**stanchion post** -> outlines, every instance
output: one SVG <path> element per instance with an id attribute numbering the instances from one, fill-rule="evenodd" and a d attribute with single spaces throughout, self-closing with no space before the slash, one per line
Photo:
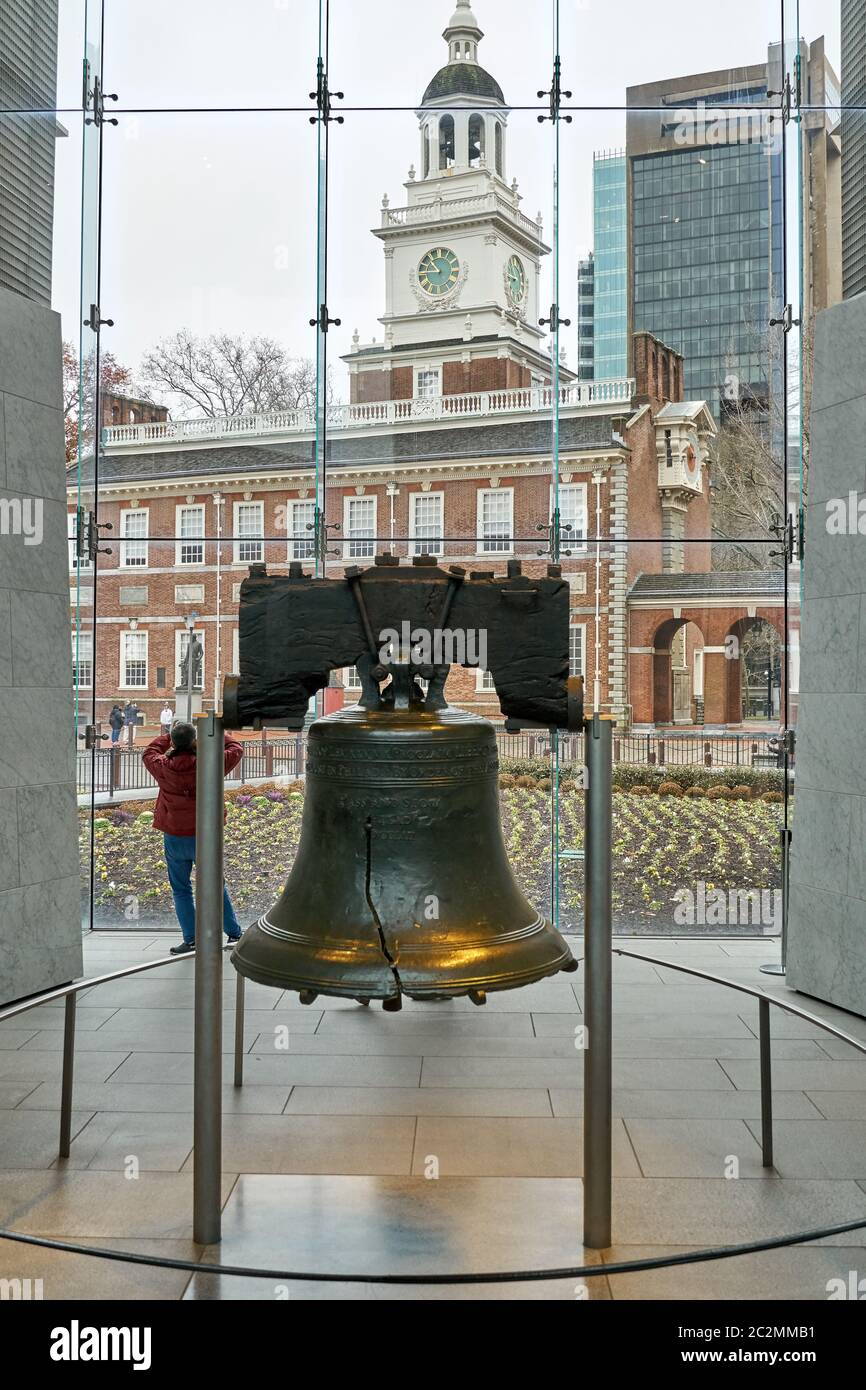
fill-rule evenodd
<path id="1" fill-rule="evenodd" d="M 195 1242 L 207 1245 L 219 1242 L 221 1235 L 222 1008 L 222 979 L 224 792 L 224 732 L 221 714 L 214 712 L 196 716 L 197 742 L 196 817 L 196 933 L 195 978 L 193 1231 Z"/>
<path id="2" fill-rule="evenodd" d="M 62 1072 L 60 1119 L 59 1158 L 68 1158 L 70 1154 L 73 1089 L 76 1016 L 77 995 L 70 992 L 65 1001 Z"/>
<path id="3" fill-rule="evenodd" d="M 771 1034 L 770 1029 L 770 1000 L 762 998 L 759 1002 L 759 1028 L 762 1144 L 762 1163 L 765 1168 L 774 1167 L 773 1144 L 772 1087 Z"/>
<path id="4" fill-rule="evenodd" d="M 244 1038 L 245 1024 L 244 1020 L 245 1006 L 245 978 L 237 971 L 236 984 L 235 1029 L 234 1058 L 234 1085 L 237 1089 L 243 1086 L 244 1061 Z"/>
<path id="5" fill-rule="evenodd" d="M 612 916 L 611 887 L 612 799 L 612 723 L 596 713 L 586 725 L 586 757 L 588 781 L 585 803 L 585 984 L 584 1007 L 586 1034 L 584 1041 L 584 1246 L 593 1249 L 609 1248 L 611 1241 L 612 1087 Z"/>

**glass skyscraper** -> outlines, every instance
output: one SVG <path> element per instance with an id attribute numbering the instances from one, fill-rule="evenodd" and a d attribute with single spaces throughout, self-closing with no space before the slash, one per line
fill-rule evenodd
<path id="1" fill-rule="evenodd" d="M 597 380 L 626 377 L 628 365 L 628 340 L 626 155 L 624 151 L 595 154 L 593 164 L 594 275 L 594 375 Z"/>
<path id="2" fill-rule="evenodd" d="M 706 400 L 718 419 L 726 397 L 767 407 L 769 394 L 767 337 L 772 284 L 781 282 L 781 154 L 770 144 L 757 142 L 683 148 L 670 153 L 648 155 L 634 160 L 632 174 L 633 227 L 632 232 L 634 330 L 648 330 L 685 356 L 686 397 Z"/>

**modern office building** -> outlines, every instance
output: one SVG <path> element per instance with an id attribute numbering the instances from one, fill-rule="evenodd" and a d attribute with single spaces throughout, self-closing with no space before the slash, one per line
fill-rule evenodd
<path id="1" fill-rule="evenodd" d="M 590 252 L 588 257 L 579 261 L 578 270 L 578 380 L 587 381 L 594 379 L 595 329 L 595 265 L 594 254 Z"/>
<path id="2" fill-rule="evenodd" d="M 781 391 L 780 356 L 768 333 L 768 322 L 783 308 L 783 126 L 772 94 L 780 89 L 780 48 L 771 45 L 766 64 L 669 79 L 627 89 L 628 334 L 646 329 L 685 355 L 687 396 L 707 400 L 718 421 L 731 400 L 768 412 L 771 393 Z M 841 290 L 838 275 L 839 144 L 830 108 L 807 113 L 803 123 L 804 295 L 807 318 L 838 299 Z M 838 86 L 820 39 L 801 48 L 801 73 L 806 91 L 819 103 Z"/>
<path id="3" fill-rule="evenodd" d="M 0 217 L 0 285 L 46 306 L 51 301 L 55 141 L 62 130 L 54 113 L 56 84 L 58 0 L 5 0 L 0 11 Z"/>
<path id="4" fill-rule="evenodd" d="M 841 0 L 842 48 L 841 76 L 842 80 L 842 240 L 843 294 L 846 299 L 866 291 L 866 9 L 861 0 Z"/>
<path id="5" fill-rule="evenodd" d="M 628 293 L 626 171 L 625 151 L 605 151 L 593 155 L 593 209 L 595 278 L 594 355 L 595 377 L 602 380 L 625 374 L 628 367 Z"/>

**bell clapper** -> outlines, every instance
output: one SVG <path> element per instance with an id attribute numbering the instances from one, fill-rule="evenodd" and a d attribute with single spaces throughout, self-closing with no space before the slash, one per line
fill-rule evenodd
<path id="1" fill-rule="evenodd" d="M 302 1005 L 311 1005 L 318 998 L 318 992 L 309 988 L 306 988 L 299 991 L 299 1000 Z"/>
<path id="2" fill-rule="evenodd" d="M 579 960 L 573 959 L 562 967 L 563 973 L 573 973 L 579 970 Z"/>
<path id="3" fill-rule="evenodd" d="M 402 1010 L 402 1000 L 401 996 L 397 995 L 384 1000 L 382 1005 L 383 1011 L 390 1012 L 398 1012 Z"/>
<path id="4" fill-rule="evenodd" d="M 369 1007 L 370 1003 L 370 1000 L 365 998 L 358 997 L 354 1000 L 356 1002 L 364 1007 Z"/>
<path id="5" fill-rule="evenodd" d="M 482 1006 L 486 1004 L 487 1000 L 486 990 L 469 990 L 469 998 L 472 1003 L 477 1006 Z"/>

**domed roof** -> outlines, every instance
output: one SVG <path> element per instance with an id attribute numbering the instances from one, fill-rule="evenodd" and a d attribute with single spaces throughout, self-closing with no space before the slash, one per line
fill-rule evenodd
<path id="1" fill-rule="evenodd" d="M 453 96 L 464 96 L 487 99 L 505 105 L 505 99 L 502 90 L 497 81 L 484 69 L 476 63 L 463 63 L 456 62 L 448 64 L 437 72 L 424 93 L 422 105 Z"/>

